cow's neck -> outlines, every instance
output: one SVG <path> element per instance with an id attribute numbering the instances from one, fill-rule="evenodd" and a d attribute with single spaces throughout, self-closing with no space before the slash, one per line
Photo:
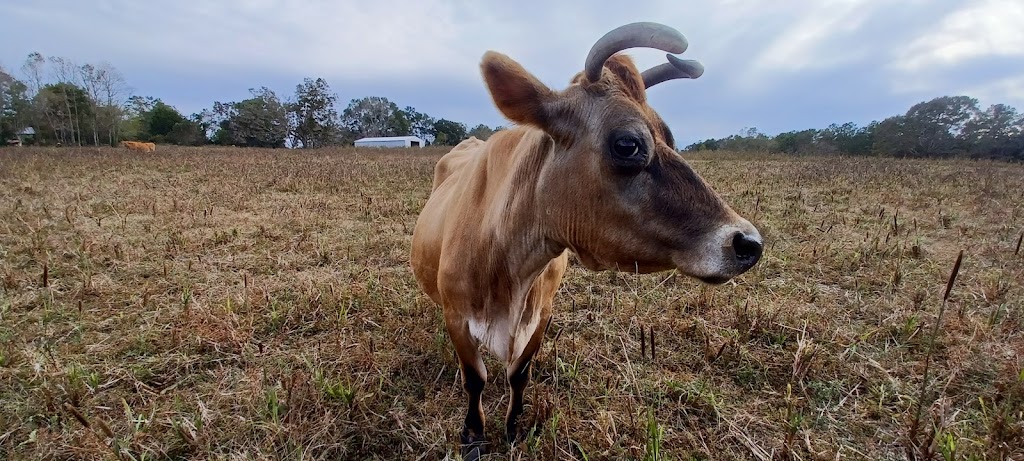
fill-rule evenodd
<path id="1" fill-rule="evenodd" d="M 489 151 L 486 163 L 488 181 L 486 195 L 490 201 L 481 220 L 482 230 L 481 235 L 491 250 L 487 265 L 495 282 L 515 292 L 527 289 L 548 263 L 563 252 L 565 247 L 549 239 L 543 211 L 538 205 L 537 186 L 539 178 L 549 158 L 553 153 L 553 143 L 547 135 L 537 130 L 525 129 L 513 152 L 502 152 L 495 149 Z"/>

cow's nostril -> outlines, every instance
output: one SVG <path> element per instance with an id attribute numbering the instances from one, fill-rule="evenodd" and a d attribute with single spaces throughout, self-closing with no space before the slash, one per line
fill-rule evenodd
<path id="1" fill-rule="evenodd" d="M 758 262 L 763 250 L 761 242 L 750 238 L 741 232 L 734 235 L 733 244 L 737 260 L 745 269 L 748 269 Z"/>

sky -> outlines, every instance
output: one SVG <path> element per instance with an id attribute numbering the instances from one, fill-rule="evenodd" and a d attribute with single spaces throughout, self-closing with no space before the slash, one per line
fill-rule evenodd
<path id="1" fill-rule="evenodd" d="M 492 126 L 508 123 L 494 107 L 479 74 L 479 61 L 488 49 L 509 55 L 551 88 L 562 89 L 582 67 L 592 43 L 613 28 L 635 21 L 654 21 L 674 27 L 686 36 L 690 47 L 679 57 L 700 60 L 707 70 L 698 80 L 673 80 L 649 89 L 650 104 L 667 120 L 681 146 L 701 139 L 726 137 L 751 126 L 767 134 L 853 122 L 861 125 L 905 112 L 912 104 L 948 94 L 977 97 L 982 107 L 1001 102 L 1024 110 L 1024 0 L 771 0 L 648 1 L 594 0 L 583 4 L 548 0 L 488 1 L 466 0 L 214 0 L 4 0 L 4 26 L 0 33 L 0 65 L 16 76 L 29 52 L 64 57 L 80 64 L 108 62 L 122 73 L 135 94 L 158 97 L 188 115 L 218 102 L 245 100 L 250 88 L 269 87 L 283 97 L 290 96 L 304 77 L 324 77 L 339 98 L 339 111 L 352 99 L 382 95 L 402 107 L 411 106 L 434 117 Z M 627 50 L 641 69 L 665 62 L 664 51 L 638 48 Z"/>

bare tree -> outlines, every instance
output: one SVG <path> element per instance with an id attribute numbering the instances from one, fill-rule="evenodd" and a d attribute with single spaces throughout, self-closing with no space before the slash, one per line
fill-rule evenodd
<path id="1" fill-rule="evenodd" d="M 79 72 L 79 77 L 93 107 L 92 116 L 93 121 L 92 126 L 93 144 L 99 146 L 99 112 L 98 108 L 100 99 L 100 90 L 99 80 L 103 71 L 90 64 L 85 64 L 78 68 Z"/>
<path id="2" fill-rule="evenodd" d="M 63 98 L 67 119 L 71 129 L 71 142 L 80 146 L 82 145 L 81 120 L 80 108 L 78 104 L 72 104 L 72 95 L 68 92 L 69 86 L 78 86 L 78 66 L 71 60 L 61 57 L 49 57 L 50 61 L 54 66 L 52 70 L 55 80 L 59 83 L 63 83 L 60 94 Z"/>
<path id="3" fill-rule="evenodd" d="M 130 92 L 123 77 L 118 70 L 108 63 L 104 62 L 93 69 L 93 78 L 95 90 L 94 101 L 97 124 L 106 129 L 108 137 L 108 143 L 112 145 L 116 143 L 121 117 L 123 113 L 123 107 L 126 102 L 126 97 Z"/>
<path id="4" fill-rule="evenodd" d="M 82 87 L 89 97 L 89 101 L 92 105 L 92 141 L 93 145 L 99 145 L 99 124 L 100 112 L 104 112 L 102 106 L 102 102 L 103 88 L 102 83 L 106 78 L 106 74 L 112 70 L 112 66 L 104 64 L 97 67 L 90 64 L 86 64 L 79 68 L 79 77 L 82 82 Z"/>
<path id="5" fill-rule="evenodd" d="M 46 61 L 44 57 L 39 52 L 32 52 L 27 56 L 26 60 L 22 66 L 22 71 L 26 76 L 30 94 L 34 95 L 33 99 L 35 116 L 33 118 L 37 130 L 45 117 L 46 125 L 52 129 L 54 138 L 58 140 L 62 138 L 55 119 L 53 115 L 48 109 L 48 105 L 45 97 L 42 93 L 44 82 L 43 74 Z"/>

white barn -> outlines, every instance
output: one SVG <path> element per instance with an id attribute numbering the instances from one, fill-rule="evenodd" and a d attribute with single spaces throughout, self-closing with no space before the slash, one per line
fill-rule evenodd
<path id="1" fill-rule="evenodd" d="M 388 148 L 395 147 L 423 147 L 425 143 L 422 139 L 415 136 L 394 136 L 390 137 L 370 137 L 358 139 L 354 143 L 355 147 L 384 147 Z"/>

